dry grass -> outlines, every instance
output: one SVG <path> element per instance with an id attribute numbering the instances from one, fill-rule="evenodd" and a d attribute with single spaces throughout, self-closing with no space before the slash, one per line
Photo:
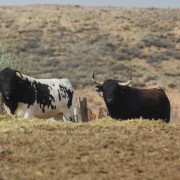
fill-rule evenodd
<path id="1" fill-rule="evenodd" d="M 62 123 L 58 122 L 52 123 L 47 120 L 31 119 L 33 120 L 22 119 L 18 119 L 7 116 L 0 116 L 0 133 L 1 137 L 0 152 L 0 178 L 3 179 L 75 179 L 91 179 L 95 178 L 102 179 L 163 179 L 179 179 L 179 164 L 180 156 L 179 152 L 180 144 L 180 125 L 171 125 L 158 121 L 135 120 L 119 122 L 108 118 L 87 123 Z"/>
<path id="2" fill-rule="evenodd" d="M 97 119 L 87 123 L 81 123 L 83 122 L 75 123 L 69 122 L 65 123 L 57 121 L 53 122 L 49 120 L 42 119 L 38 119 L 34 118 L 35 119 L 29 119 L 17 118 L 13 116 L 5 115 L 1 115 L 0 118 L 0 133 L 15 132 L 25 132 L 25 131 L 29 132 L 36 131 L 36 127 L 40 126 L 44 126 L 55 127 L 62 126 L 78 128 L 79 126 L 83 127 L 92 126 L 99 126 L 103 128 L 116 126 L 127 127 L 125 126 L 132 127 L 152 128 L 158 127 L 159 128 L 180 128 L 177 124 L 170 125 L 166 123 L 159 120 L 160 121 L 152 121 L 141 119 L 129 120 L 123 121 L 119 121 L 112 119 L 108 117 L 101 119 Z"/>

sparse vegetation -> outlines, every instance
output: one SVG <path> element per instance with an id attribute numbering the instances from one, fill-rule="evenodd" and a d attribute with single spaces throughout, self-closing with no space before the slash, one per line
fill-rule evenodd
<path id="1" fill-rule="evenodd" d="M 175 48 L 175 44 L 172 39 L 168 38 L 167 36 L 159 35 L 147 34 L 149 35 L 145 36 L 143 42 L 144 40 L 145 46 L 149 47 L 154 46 L 158 48 Z"/>
<path id="2" fill-rule="evenodd" d="M 136 68 L 140 69 L 146 62 L 151 66 L 143 73 L 139 83 L 143 84 L 143 76 L 153 71 L 162 74 L 162 62 L 167 60 L 170 64 L 171 59 L 179 60 L 179 33 L 178 35 L 180 13 L 179 9 L 139 9 L 93 8 L 88 8 L 68 6 L 55 6 L 28 6 L 23 8 L 11 7 L 11 11 L 13 15 L 5 13 L 8 8 L 0 8 L 0 12 L 3 18 L 0 19 L 1 25 L 1 36 L 0 38 L 1 42 L 6 43 L 10 45 L 9 50 L 16 54 L 24 53 L 24 58 L 26 59 L 30 74 L 40 77 L 66 77 L 75 83 L 87 83 L 91 81 L 89 77 L 93 69 L 105 76 L 112 76 L 111 67 L 115 68 L 114 75 L 125 76 L 127 74 L 114 67 L 124 64 L 131 66 L 138 64 Z M 144 86 L 148 86 L 156 81 L 156 79 L 147 82 Z M 175 80 L 168 76 L 168 81 L 173 84 Z M 160 81 L 165 81 L 162 77 Z M 135 63 L 139 61 L 142 63 Z"/>

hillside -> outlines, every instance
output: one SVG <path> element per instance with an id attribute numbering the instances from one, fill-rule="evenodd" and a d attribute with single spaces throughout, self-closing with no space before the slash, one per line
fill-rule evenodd
<path id="1" fill-rule="evenodd" d="M 90 107 L 105 105 L 95 92 L 95 88 L 91 86 L 91 79 L 92 71 L 95 70 L 99 79 L 114 78 L 124 80 L 128 79 L 131 70 L 133 75 L 133 81 L 132 86 L 141 87 L 161 87 L 165 89 L 171 101 L 172 107 L 172 117 L 176 120 L 180 112 L 179 106 L 180 96 L 180 22 L 180 9 L 140 9 L 136 8 L 132 9 L 114 8 L 88 8 L 77 6 L 41 5 L 34 6 L 10 7 L 0 7 L 0 43 L 9 45 L 9 50 L 18 54 L 23 51 L 30 74 L 36 77 L 46 78 L 53 77 L 66 77 L 70 79 L 76 89 L 77 96 L 82 95 L 89 97 Z M 98 98 L 98 102 L 93 98 Z"/>

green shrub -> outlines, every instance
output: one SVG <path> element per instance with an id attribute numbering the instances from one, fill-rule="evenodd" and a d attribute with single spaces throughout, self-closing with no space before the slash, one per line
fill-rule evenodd
<path id="1" fill-rule="evenodd" d="M 17 70 L 21 72 L 27 72 L 27 69 L 25 65 L 25 62 L 23 54 L 21 53 L 18 55 L 15 54 L 11 52 L 9 52 L 7 47 L 2 45 L 0 51 L 0 70 L 4 69 L 5 68 L 9 68 Z"/>

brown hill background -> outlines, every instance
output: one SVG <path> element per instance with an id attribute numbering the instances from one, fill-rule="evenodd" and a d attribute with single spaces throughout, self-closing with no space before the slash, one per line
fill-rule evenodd
<path id="1" fill-rule="evenodd" d="M 151 87 L 164 88 L 171 102 L 172 108 L 172 121 L 179 121 L 180 107 L 180 17 L 180 9 L 141 9 L 135 8 L 131 9 L 117 8 L 92 8 L 77 6 L 39 5 L 33 6 L 11 7 L 0 7 L 0 42 L 8 45 L 10 51 L 18 54 L 23 52 L 27 65 L 29 74 L 36 77 L 47 78 L 54 77 L 61 78 L 66 77 L 70 79 L 74 86 L 76 91 L 76 96 L 87 96 L 89 105 L 95 113 L 97 107 L 105 105 L 102 100 L 97 94 L 91 83 L 91 76 L 94 69 L 96 71 L 98 79 L 103 80 L 107 78 L 114 78 L 124 80 L 128 79 L 131 70 L 133 75 L 133 81 L 132 86 L 149 88 Z"/>

